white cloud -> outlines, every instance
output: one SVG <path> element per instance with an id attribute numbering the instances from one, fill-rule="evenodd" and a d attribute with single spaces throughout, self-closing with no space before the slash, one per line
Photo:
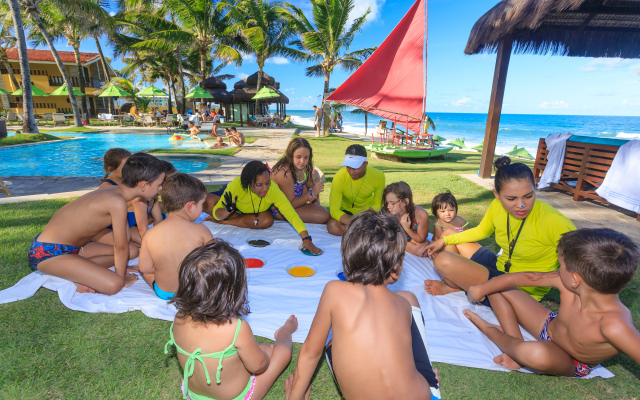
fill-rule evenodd
<path id="1" fill-rule="evenodd" d="M 237 77 L 241 80 L 246 79 L 249 75 L 245 73 L 241 72 L 240 71 L 237 75 Z"/>
<path id="2" fill-rule="evenodd" d="M 350 22 L 361 16 L 366 12 L 367 8 L 370 8 L 370 13 L 367 18 L 366 22 L 367 24 L 376 21 L 380 16 L 380 11 L 386 0 L 354 0 L 354 7 L 350 15 Z"/>
<path id="3" fill-rule="evenodd" d="M 462 99 L 455 101 L 451 102 L 452 105 L 457 106 L 463 106 L 468 104 L 471 102 L 471 98 L 467 97 L 463 97 Z"/>
<path id="4" fill-rule="evenodd" d="M 289 94 L 294 95 L 295 95 L 295 88 L 285 88 L 287 89 L 283 89 L 282 91 Z"/>
<path id="5" fill-rule="evenodd" d="M 287 58 L 283 57 L 271 57 L 265 61 L 267 63 L 271 63 L 279 65 L 283 65 L 291 63 L 290 62 Z"/>
<path id="6" fill-rule="evenodd" d="M 298 110 L 311 109 L 313 105 L 318 105 L 318 100 L 313 96 L 306 96 L 302 97 L 295 97 L 290 99 L 290 102 L 287 108 L 293 110 Z"/>
<path id="7" fill-rule="evenodd" d="M 255 55 L 251 54 L 247 54 L 241 53 L 243 65 L 245 63 L 254 63 L 256 62 L 256 58 Z"/>
<path id="8" fill-rule="evenodd" d="M 623 68 L 629 67 L 635 60 L 616 58 L 595 58 L 583 66 L 578 70 L 581 72 L 606 71 L 610 71 L 614 69 Z"/>
<path id="9" fill-rule="evenodd" d="M 629 99 L 624 99 L 622 102 L 623 105 L 626 106 L 639 106 L 640 104 L 640 102 L 636 102 L 628 100 Z"/>
<path id="10" fill-rule="evenodd" d="M 539 108 L 548 109 L 555 109 L 568 108 L 569 104 L 564 101 L 554 101 L 550 102 L 544 101 L 539 105 Z"/>

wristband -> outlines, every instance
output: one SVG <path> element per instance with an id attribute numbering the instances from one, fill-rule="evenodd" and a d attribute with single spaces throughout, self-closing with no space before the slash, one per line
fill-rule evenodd
<path id="1" fill-rule="evenodd" d="M 307 240 L 307 239 L 311 241 L 312 241 L 312 240 L 311 236 L 305 236 L 307 237 L 303 237 L 302 240 L 303 241 Z"/>

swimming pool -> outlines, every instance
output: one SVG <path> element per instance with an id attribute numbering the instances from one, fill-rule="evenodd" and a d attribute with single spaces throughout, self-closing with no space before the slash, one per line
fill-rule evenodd
<path id="1" fill-rule="evenodd" d="M 103 165 L 103 155 L 109 148 L 121 147 L 133 152 L 157 148 L 162 149 L 181 148 L 180 143 L 168 141 L 169 135 L 119 134 L 69 134 L 61 133 L 55 135 L 82 137 L 86 139 L 13 148 L 0 148 L 0 176 L 74 176 L 81 177 L 104 176 Z M 215 166 L 213 162 L 209 160 L 200 161 L 195 158 L 179 157 L 175 158 L 166 158 L 173 163 L 176 168 L 182 172 L 191 173 Z"/>

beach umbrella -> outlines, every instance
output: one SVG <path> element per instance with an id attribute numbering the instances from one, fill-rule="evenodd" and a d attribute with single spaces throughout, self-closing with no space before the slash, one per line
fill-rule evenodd
<path id="1" fill-rule="evenodd" d="M 9 95 L 11 95 L 11 93 L 5 90 L 0 88 L 0 94 Z"/>
<path id="2" fill-rule="evenodd" d="M 447 145 L 460 148 L 462 149 L 466 147 L 464 143 L 465 138 L 464 137 L 461 139 L 457 139 L 447 143 Z"/>
<path id="3" fill-rule="evenodd" d="M 32 85 L 31 90 L 32 96 L 48 96 L 48 94 L 42 90 Z M 22 93 L 22 88 L 19 88 L 19 89 L 12 93 L 11 94 L 11 95 L 16 96 L 22 96 L 23 92 Z"/>
<path id="4" fill-rule="evenodd" d="M 116 85 L 113 84 L 109 86 L 97 97 L 118 97 L 133 96 L 130 93 L 122 89 Z"/>
<path id="5" fill-rule="evenodd" d="M 69 92 L 66 83 L 55 90 L 49 95 L 51 96 L 68 96 Z M 78 96 L 83 96 L 84 94 L 77 89 L 73 87 L 73 93 Z"/>
<path id="6" fill-rule="evenodd" d="M 533 160 L 534 158 L 524 147 L 518 148 L 517 144 L 512 151 L 506 152 L 506 154 L 516 157 L 528 159 Z"/>
<path id="7" fill-rule="evenodd" d="M 186 95 L 185 94 L 185 98 L 193 98 L 197 99 L 210 98 L 215 98 L 209 92 L 202 88 L 198 86 L 193 90 Z"/>
<path id="8" fill-rule="evenodd" d="M 473 147 L 471 148 L 474 149 L 480 152 L 483 150 L 484 142 L 483 140 L 480 144 Z"/>
<path id="9" fill-rule="evenodd" d="M 136 94 L 137 96 L 146 97 L 152 97 L 154 106 L 155 109 L 155 97 L 169 97 L 169 95 L 168 94 L 152 85 L 142 90 Z"/>
<path id="10" fill-rule="evenodd" d="M 263 87 L 257 92 L 255 96 L 252 97 L 253 100 L 274 98 L 279 97 L 281 97 L 279 93 L 272 89 L 267 87 Z"/>

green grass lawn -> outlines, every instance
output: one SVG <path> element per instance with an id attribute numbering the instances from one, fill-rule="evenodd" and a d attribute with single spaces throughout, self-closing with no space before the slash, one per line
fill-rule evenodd
<path id="1" fill-rule="evenodd" d="M 41 133 L 37 134 L 22 134 L 0 138 L 0 147 L 10 145 L 25 144 L 30 143 L 34 143 L 46 141 L 60 140 L 72 137 L 70 136 L 56 136 L 45 133 Z"/>
<path id="2" fill-rule="evenodd" d="M 40 129 L 41 132 L 67 132 L 78 133 L 93 132 L 102 131 L 100 129 L 84 127 L 67 126 L 67 127 L 58 128 L 50 129 Z M 103 130 L 102 130 L 103 133 L 105 131 Z"/>
<path id="3" fill-rule="evenodd" d="M 140 399 L 179 399 L 182 374 L 174 355 L 164 356 L 163 349 L 167 340 L 170 323 L 145 317 L 140 311 L 121 314 L 90 314 L 69 310 L 60 303 L 56 293 L 41 288 L 33 297 L 14 303 L 0 305 L 0 398 L 15 399 L 75 399 L 79 398 Z M 578 380 L 529 374 L 496 372 L 435 363 L 441 374 L 443 399 L 627 399 L 640 398 L 640 367 L 626 355 L 621 355 L 603 364 L 617 376 L 612 379 Z M 439 192 L 449 189 L 456 195 L 460 206 L 459 214 L 476 226 L 493 198 L 492 193 L 459 177 L 459 173 L 476 173 L 480 159 L 480 154 L 453 151 L 446 160 L 432 160 L 428 163 L 416 162 L 400 163 L 371 159 L 370 165 L 385 172 L 387 183 L 404 180 L 413 188 L 415 202 L 428 209 L 431 199 Z M 46 201 L 0 205 L 0 288 L 7 288 L 31 272 L 27 262 L 26 252 L 34 236 L 41 231 L 53 214 L 70 200 Z M 332 136 L 327 138 L 308 138 L 314 150 L 314 161 L 327 175 L 326 191 L 321 197 L 322 204 L 327 206 L 332 177 L 338 170 L 345 150 L 353 141 Z M 313 380 L 312 399 L 340 399 L 326 364 L 323 360 Z M 640 303 L 638 297 L 640 279 L 637 275 L 620 297 L 631 310 L 636 324 L 640 321 Z M 266 398 L 284 399 L 284 378 L 293 372 L 301 344 L 295 344 L 293 361 Z M 543 302 L 548 308 L 557 309 L 558 291 L 552 291 Z M 493 250 L 498 250 L 492 238 L 481 242 Z"/>

